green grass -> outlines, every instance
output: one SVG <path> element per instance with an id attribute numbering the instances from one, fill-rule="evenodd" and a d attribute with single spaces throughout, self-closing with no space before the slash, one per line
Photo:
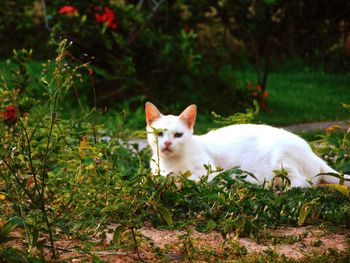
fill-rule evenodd
<path id="1" fill-rule="evenodd" d="M 271 73 L 269 77 L 267 89 L 269 93 L 268 103 L 269 109 L 261 112 L 259 119 L 262 122 L 274 125 L 285 125 L 295 123 L 311 122 L 316 121 L 343 120 L 350 118 L 350 113 L 343 108 L 341 103 L 350 103 L 350 74 L 326 74 L 319 70 L 313 71 L 302 69 L 300 71 L 296 70 L 289 72 L 281 72 Z M 248 81 L 254 82 L 256 78 L 256 73 L 252 70 L 237 72 L 237 82 L 243 86 Z"/>
<path id="2" fill-rule="evenodd" d="M 270 74 L 267 89 L 269 93 L 267 110 L 262 110 L 258 117 L 257 121 L 273 125 L 285 125 L 299 123 L 319 121 L 342 120 L 346 120 L 350 119 L 350 113 L 342 107 L 341 103 L 346 103 L 350 104 L 350 74 L 326 74 L 320 69 L 310 69 L 303 65 L 299 65 L 291 67 L 282 66 Z M 219 126 L 213 123 L 213 118 L 207 113 L 206 109 L 199 109 L 199 114 L 196 129 L 196 133 L 202 133 L 208 130 Z M 244 90 L 247 82 L 256 83 L 256 74 L 255 70 L 248 67 L 247 69 L 236 72 L 237 86 Z M 128 119 L 127 126 L 131 129 L 143 129 L 145 125 L 143 113 L 143 109 L 138 110 L 130 112 L 131 113 L 127 116 L 135 121 Z M 16 66 L 12 63 L 8 63 L 3 60 L 0 64 L 0 71 L 6 80 L 11 79 L 11 70 Z M 33 61 L 28 68 L 30 74 L 36 77 L 40 75 L 41 66 L 41 62 L 37 61 Z"/>
<path id="3" fill-rule="evenodd" d="M 269 94 L 267 110 L 261 110 L 255 122 L 260 122 L 276 126 L 282 126 L 299 123 L 345 120 L 350 120 L 350 112 L 343 107 L 342 103 L 350 104 L 350 74 L 326 74 L 320 69 L 309 69 L 301 65 L 300 70 L 286 67 L 278 71 L 272 72 L 269 77 L 267 89 Z M 214 118 L 204 109 L 198 108 L 198 114 L 197 123 L 195 127 L 195 133 L 200 134 L 204 133 L 211 129 L 221 126 L 213 122 Z M 237 86 L 244 90 L 248 81 L 256 84 L 256 72 L 252 69 L 245 70 L 236 72 Z M 145 119 L 142 115 L 139 119 Z M 232 115 L 236 113 L 232 111 Z"/>

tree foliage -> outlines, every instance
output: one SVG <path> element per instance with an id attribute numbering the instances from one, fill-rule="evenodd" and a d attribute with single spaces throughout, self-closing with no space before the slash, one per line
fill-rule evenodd
<path id="1" fill-rule="evenodd" d="M 50 39 L 66 38 L 76 43 L 70 52 L 81 62 L 91 62 L 96 84 L 97 104 L 102 105 L 116 106 L 122 101 L 136 106 L 145 98 L 156 101 L 164 107 L 176 108 L 193 102 L 223 113 L 230 113 L 234 110 L 241 109 L 251 103 L 251 97 L 245 89 L 238 87 L 235 78 L 235 70 L 247 60 L 256 67 L 257 77 L 251 85 L 260 89 L 256 97 L 263 109 L 267 97 L 268 75 L 271 69 L 282 62 L 299 56 L 309 63 L 323 66 L 329 70 L 345 71 L 349 69 L 350 44 L 349 2 L 337 0 L 331 1 L 292 0 L 177 1 L 115 1 L 107 0 L 79 1 L 33 1 L 22 0 L 18 1 L 5 1 L 0 4 L 1 15 L 2 49 L 6 55 L 10 53 L 9 47 L 20 47 L 33 48 L 36 55 L 47 58 Z M 88 97 L 90 102 L 94 100 L 90 92 L 83 89 L 79 93 Z M 223 96 L 226 101 L 221 103 Z M 180 101 L 182 105 L 175 104 Z M 31 36 L 35 36 L 35 42 Z"/>

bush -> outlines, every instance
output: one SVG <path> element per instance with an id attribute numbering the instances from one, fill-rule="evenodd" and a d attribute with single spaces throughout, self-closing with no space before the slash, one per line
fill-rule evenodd
<path id="1" fill-rule="evenodd" d="M 53 26 L 53 37 L 64 36 L 76 43 L 72 52 L 80 60 L 88 59 L 78 55 L 84 53 L 89 54 L 97 80 L 96 87 L 97 97 L 100 105 L 115 105 L 120 101 L 135 97 L 144 102 L 144 96 L 149 100 L 156 101 L 165 108 L 183 106 L 194 102 L 203 106 L 211 106 L 218 110 L 229 112 L 244 105 L 245 98 L 240 97 L 241 103 L 236 103 L 240 94 L 235 87 L 234 71 L 229 60 L 227 52 L 222 49 L 211 50 L 200 45 L 195 30 L 184 26 L 181 10 L 177 4 L 161 4 L 154 6 L 145 4 L 141 7 L 134 4 L 117 4 L 111 1 L 92 1 L 88 3 L 76 1 L 71 6 L 62 6 L 61 1 L 51 5 L 50 9 L 54 15 Z M 227 103 L 220 103 L 224 96 Z M 174 104 L 181 101 L 181 105 Z M 170 13 L 165 13 L 168 8 Z M 169 19 L 169 24 L 164 22 Z"/>
<path id="2" fill-rule="evenodd" d="M 235 81 L 234 70 L 246 59 L 257 68 L 257 82 L 252 85 L 261 87 L 260 96 L 256 96 L 264 110 L 269 69 L 274 66 L 273 61 L 279 66 L 281 61 L 296 57 L 301 57 L 310 63 L 321 64 L 332 70 L 346 71 L 349 67 L 349 17 L 346 11 L 349 4 L 342 1 L 329 2 L 323 1 L 315 5 L 309 1 L 272 0 L 219 2 L 211 1 L 117 1 L 113 0 L 73 1 L 37 1 L 22 0 L 18 1 L 6 1 L 0 4 L 2 15 L 0 19 L 3 51 L 10 55 L 10 47 L 20 47 L 33 48 L 35 57 L 47 57 L 47 51 L 54 48 L 48 44 L 49 32 L 56 42 L 62 37 L 72 40 L 75 44 L 71 52 L 76 59 L 84 63 L 91 62 L 93 69 L 89 77 L 94 76 L 95 94 L 84 87 L 78 88 L 79 94 L 88 97 L 91 105 L 95 104 L 95 95 L 99 106 L 120 107 L 120 102 L 129 103 L 133 110 L 147 99 L 158 102 L 162 108 L 177 109 L 194 102 L 209 110 L 227 114 L 251 104 L 251 97 L 243 87 L 238 87 Z"/>

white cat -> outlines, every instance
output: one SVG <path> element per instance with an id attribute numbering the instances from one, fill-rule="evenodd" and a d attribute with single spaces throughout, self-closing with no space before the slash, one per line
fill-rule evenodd
<path id="1" fill-rule="evenodd" d="M 220 167 L 226 170 L 236 167 L 253 174 L 257 179 L 247 175 L 246 180 L 252 183 L 258 183 L 271 182 L 275 176 L 274 170 L 279 170 L 283 169 L 288 172 L 288 176 L 292 187 L 309 187 L 311 181 L 313 185 L 318 185 L 321 181 L 329 183 L 339 183 L 339 179 L 333 176 L 317 175 L 321 173 L 338 173 L 327 165 L 324 161 L 314 154 L 305 140 L 285 130 L 265 125 L 245 124 L 227 126 L 200 136 L 193 135 L 193 127 L 195 123 L 197 111 L 196 105 L 189 105 L 179 116 L 169 115 L 162 115 L 153 103 L 147 102 L 145 106 L 148 136 L 148 141 L 153 153 L 150 164 L 152 173 L 164 175 L 185 173 L 187 171 L 191 172 L 189 179 L 197 180 L 208 172 L 203 165 L 211 165 L 212 170 Z M 207 179 L 211 180 L 219 173 L 212 173 Z M 158 137 L 154 134 L 159 132 Z M 350 182 L 345 182 L 348 186 Z M 346 179 L 350 178 L 347 174 Z"/>

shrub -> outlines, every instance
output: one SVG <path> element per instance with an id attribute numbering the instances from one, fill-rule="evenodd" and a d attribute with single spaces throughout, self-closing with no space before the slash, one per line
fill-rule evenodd
<path id="1" fill-rule="evenodd" d="M 68 45 L 67 41 L 63 41 L 59 47 L 57 58 L 46 67 L 41 76 L 40 83 L 44 96 L 36 98 L 36 107 L 30 108 L 25 115 L 21 114 L 21 107 L 32 94 L 23 92 L 21 85 L 12 87 L 3 82 L 0 95 L 3 103 L 10 104 L 2 114 L 0 148 L 1 185 L 5 188 L 5 198 L 10 201 L 14 213 L 21 218 L 27 239 L 29 253 L 36 257 L 44 257 L 43 252 L 44 240 L 50 244 L 52 256 L 56 258 L 54 243 L 55 230 L 53 229 L 64 216 L 60 217 L 68 207 L 79 183 L 64 181 L 69 176 L 74 176 L 74 172 L 80 172 L 68 164 L 77 165 L 78 152 L 74 152 L 76 143 L 72 138 L 72 133 L 79 137 L 80 132 L 88 132 L 77 124 L 81 121 L 73 116 L 68 122 L 60 119 L 64 98 L 69 94 L 73 84 L 79 76 L 79 71 L 88 65 L 78 65 L 71 68 L 66 63 L 65 51 Z M 27 76 L 25 70 L 20 70 L 17 75 L 19 81 Z M 23 51 L 19 52 L 24 55 L 29 53 Z M 67 160 L 76 160 L 71 163 Z M 55 159 L 60 156 L 60 160 Z"/>
<path id="2" fill-rule="evenodd" d="M 200 45 L 195 28 L 186 27 L 179 5 L 175 4 L 164 5 L 161 1 L 154 6 L 146 4 L 140 6 L 135 4 L 121 3 L 116 4 L 112 1 L 90 1 L 89 3 L 77 1 L 64 7 L 61 2 L 56 2 L 50 5 L 50 10 L 54 16 L 53 25 L 53 37 L 63 36 L 75 42 L 75 47 L 72 51 L 75 56 L 81 60 L 91 59 L 92 64 L 97 81 L 96 86 L 97 97 L 100 104 L 115 105 L 119 102 L 134 97 L 154 100 L 163 105 L 172 105 L 176 107 L 195 102 L 200 105 L 211 107 L 228 112 L 246 105 L 247 97 L 239 97 L 243 92 L 238 92 L 235 86 L 234 71 L 226 51 L 222 49 L 214 50 Z M 81 53 L 87 53 L 91 58 L 80 57 Z M 220 103 L 224 96 L 227 103 Z M 183 105 L 176 105 L 179 101 Z M 168 19 L 170 24 L 165 23 Z"/>

